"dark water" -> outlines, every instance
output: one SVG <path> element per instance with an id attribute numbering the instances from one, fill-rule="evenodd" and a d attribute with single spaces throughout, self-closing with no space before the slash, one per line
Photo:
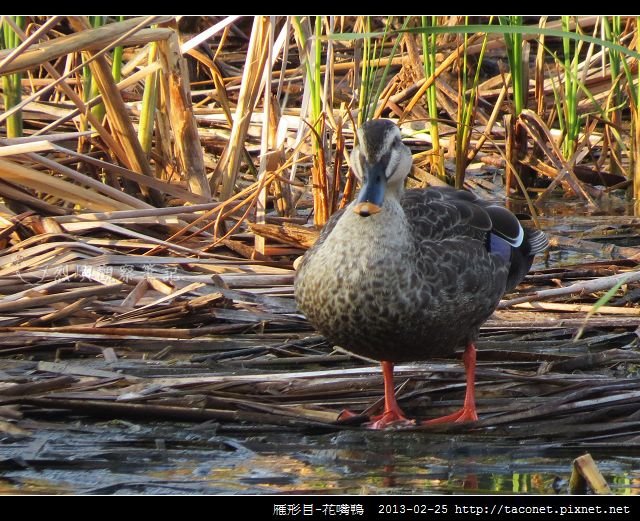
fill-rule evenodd
<path id="1" fill-rule="evenodd" d="M 41 424 L 32 438 L 0 442 L 0 494 L 294 494 L 432 494 L 493 493 L 566 494 L 572 459 L 584 453 L 585 449 L 550 445 L 545 447 L 507 446 L 495 439 L 484 441 L 481 437 L 438 435 L 421 433 L 346 431 L 310 434 L 267 431 L 254 433 L 226 432 L 212 424 L 141 424 L 116 421 L 107 423 Z M 640 461 L 637 456 L 611 454 L 606 456 L 593 453 L 594 457 L 615 494 L 623 495 L 636 494 L 640 489 Z"/>

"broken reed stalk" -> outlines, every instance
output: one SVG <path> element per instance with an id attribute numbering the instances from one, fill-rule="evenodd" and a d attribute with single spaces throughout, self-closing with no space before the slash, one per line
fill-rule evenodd
<path id="1" fill-rule="evenodd" d="M 262 76 L 268 53 L 269 30 L 271 21 L 268 16 L 256 16 L 254 20 L 245 63 L 240 91 L 233 124 L 229 141 L 216 169 L 222 175 L 220 197 L 222 201 L 232 196 L 235 190 L 235 184 L 240 165 L 241 154 L 250 122 L 250 117 L 255 107 L 262 83 Z M 212 179 L 211 193 L 216 194 L 219 180 L 215 173 Z"/>
<path id="2" fill-rule="evenodd" d="M 58 84 L 63 91 L 86 116 L 89 120 L 91 124 L 98 132 L 107 145 L 125 165 L 130 164 L 123 149 L 118 142 L 102 125 L 88 109 L 80 97 L 61 79 L 66 76 L 61 76 L 51 64 L 47 62 L 41 63 L 47 71 L 55 80 L 50 86 L 42 89 L 22 102 L 23 105 L 31 99 L 43 95 L 46 90 Z M 130 33 L 135 32 L 139 27 L 140 20 L 136 19 L 137 24 L 123 35 L 119 35 L 118 39 L 123 39 Z M 94 59 L 106 52 L 106 49 L 103 50 L 94 55 Z M 9 110 L 0 116 L 0 121 L 9 114 Z M 76 70 L 83 67 L 82 63 L 76 67 Z M 67 75 L 71 74 L 72 70 L 66 74 Z M 19 36 L 24 37 L 24 33 Z M 16 65 L 14 61 L 11 65 Z M 129 27 L 130 23 L 125 26 Z M 84 37 L 81 42 L 85 41 Z M 86 33 L 91 31 L 83 31 Z"/>
<path id="3" fill-rule="evenodd" d="M 143 45 L 149 42 L 167 37 L 171 31 L 167 31 L 152 29 L 139 29 L 140 24 L 145 25 L 171 20 L 172 16 L 157 16 L 153 17 L 135 17 L 124 21 L 111 24 L 92 30 L 59 37 L 36 45 L 30 45 L 30 48 L 8 63 L 2 63 L 0 74 L 6 74 L 40 66 L 46 62 L 53 61 L 68 54 L 85 50 L 108 50 L 119 44 L 130 46 Z M 5 60 L 11 53 L 7 51 L 0 51 L 0 60 Z M 33 41 L 29 38 L 20 37 L 24 41 Z M 46 92 L 41 92 L 36 97 L 41 96 Z M 73 71 L 64 75 L 69 76 Z M 85 65 L 81 64 L 80 69 Z M 49 27 L 48 23 L 44 26 Z"/>
<path id="4" fill-rule="evenodd" d="M 31 50 L 26 51 L 4 66 L 2 73 L 15 72 L 35 66 L 43 66 L 54 81 L 23 99 L 20 104 L 0 114 L 0 124 L 22 107 L 47 94 L 50 90 L 59 87 L 79 109 L 79 113 L 86 114 L 91 124 L 98 132 L 109 148 L 116 154 L 123 164 L 128 164 L 124 152 L 116 140 L 104 128 L 88 109 L 80 97 L 64 80 L 86 66 L 88 61 L 80 64 L 63 74 L 58 73 L 49 61 L 69 53 L 78 52 L 84 49 L 99 49 L 92 59 L 105 54 L 113 46 L 126 43 L 130 45 L 141 44 L 168 37 L 172 31 L 142 29 L 146 24 L 163 17 L 139 17 L 120 23 L 116 23 L 64 37 L 57 38 L 44 44 L 33 45 Z M 20 30 L 18 34 L 25 42 L 31 40 Z M 4 54 L 0 52 L 0 58 Z"/>
<path id="5" fill-rule="evenodd" d="M 124 203 L 73 183 L 37 170 L 0 158 L 0 173 L 4 179 L 39 192 L 43 192 L 58 197 L 63 200 L 74 203 L 85 209 L 96 211 L 129 210 L 134 208 L 131 204 Z M 87 178 L 87 183 L 95 180 Z M 83 176 L 74 172 L 77 176 Z"/>
<path id="6" fill-rule="evenodd" d="M 591 455 L 588 453 L 575 459 L 574 460 L 569 485 L 569 490 L 571 494 L 586 494 L 590 490 L 594 493 L 600 495 L 604 494 L 608 495 L 613 494 L 605 479 Z"/>
<path id="7" fill-rule="evenodd" d="M 189 190 L 207 200 L 211 200 L 211 192 L 205 169 L 204 158 L 197 125 L 193 111 L 188 69 L 187 64 L 180 50 L 179 38 L 176 32 L 172 32 L 171 37 L 158 42 L 158 52 L 163 66 L 161 72 L 163 80 L 160 84 L 163 92 L 163 109 L 167 112 L 172 134 L 173 152 L 179 171 L 186 179 Z"/>

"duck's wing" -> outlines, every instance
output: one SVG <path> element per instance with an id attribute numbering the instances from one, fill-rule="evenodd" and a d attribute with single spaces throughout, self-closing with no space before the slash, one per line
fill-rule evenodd
<path id="1" fill-rule="evenodd" d="M 423 240 L 436 241 L 454 238 L 475 238 L 481 240 L 491 231 L 493 225 L 490 215 L 477 201 L 473 194 L 448 187 L 435 187 L 426 189 L 407 190 L 404 194 L 401 202 L 409 223 L 413 230 L 416 240 Z"/>
<path id="2" fill-rule="evenodd" d="M 482 241 L 487 251 L 496 256 L 509 266 L 506 289 L 511 290 L 522 280 L 529 270 L 536 254 L 544 252 L 548 246 L 547 236 L 542 231 L 523 227 L 517 217 L 504 207 L 481 199 L 471 192 L 456 189 L 448 187 L 434 187 L 424 190 L 407 190 L 401 202 L 418 240 L 431 240 L 436 241 L 451 238 L 459 238 L 463 241 L 472 238 Z"/>

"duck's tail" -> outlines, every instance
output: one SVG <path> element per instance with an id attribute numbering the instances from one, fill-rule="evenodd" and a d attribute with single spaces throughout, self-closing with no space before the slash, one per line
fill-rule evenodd
<path id="1" fill-rule="evenodd" d="M 548 248 L 549 244 L 548 237 L 543 231 L 531 228 L 523 227 L 524 235 L 522 242 L 519 246 L 512 249 L 511 262 L 505 291 L 508 292 L 514 289 L 524 278 L 530 269 L 536 254 L 542 253 Z"/>

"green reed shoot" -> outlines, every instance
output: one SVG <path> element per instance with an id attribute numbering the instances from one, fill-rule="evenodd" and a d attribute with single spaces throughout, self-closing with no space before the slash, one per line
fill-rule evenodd
<path id="1" fill-rule="evenodd" d="M 361 28 L 365 35 L 363 41 L 361 67 L 361 80 L 358 103 L 359 108 L 358 115 L 358 124 L 360 125 L 370 119 L 375 110 L 375 104 L 377 100 L 374 93 L 376 76 L 378 71 L 378 64 L 386 39 L 389 19 L 380 43 L 369 35 L 372 31 L 371 24 L 371 17 L 365 16 L 362 20 Z"/>
<path id="2" fill-rule="evenodd" d="M 572 49 L 571 40 L 568 36 L 563 36 L 562 41 L 563 51 L 564 73 L 563 81 L 564 85 L 563 107 L 558 110 L 558 116 L 564 136 L 562 147 L 563 153 L 565 158 L 570 158 L 575 151 L 577 145 L 580 129 L 580 121 L 578 110 L 579 92 L 580 88 L 578 76 L 578 71 L 579 57 L 581 46 L 581 42 L 574 44 Z M 570 16 L 562 16 L 562 24 L 563 32 L 570 33 Z M 576 31 L 580 30 L 576 24 Z"/>
<path id="3" fill-rule="evenodd" d="M 18 72 L 2 76 L 2 84 L 4 107 L 6 111 L 19 104 L 22 98 L 22 74 Z M 0 48 L 9 49 L 18 47 L 20 43 L 20 39 L 13 29 L 7 22 L 3 22 L 0 33 Z M 23 136 L 23 129 L 22 112 L 19 110 L 7 118 L 6 129 L 6 135 L 8 138 L 19 137 Z M 13 16 L 11 18 L 18 28 L 24 29 L 25 25 L 25 16 Z"/>
<path id="4" fill-rule="evenodd" d="M 84 92 L 84 101 L 87 102 L 100 94 L 98 84 L 96 80 L 92 75 L 89 67 L 84 67 L 84 75 L 85 79 L 84 84 L 89 87 Z M 106 109 L 103 103 L 98 103 L 91 108 L 92 113 L 100 122 L 104 118 Z M 90 16 L 89 19 L 90 23 L 93 28 L 102 27 L 105 23 L 105 16 Z"/>
<path id="5" fill-rule="evenodd" d="M 313 110 L 312 115 L 312 119 L 316 124 L 316 130 L 319 130 L 320 126 L 319 118 L 322 112 L 322 84 L 321 77 L 322 47 L 321 41 L 322 33 L 322 16 L 315 16 L 315 36 L 312 43 L 314 52 L 315 54 L 313 62 L 313 79 L 312 102 Z"/>
<path id="6" fill-rule="evenodd" d="M 440 147 L 438 122 L 437 87 L 434 81 L 428 88 L 425 94 L 427 107 L 430 119 L 430 133 L 432 141 L 433 155 L 432 167 L 435 171 L 435 175 L 444 178 L 445 174 L 444 165 L 444 157 Z M 437 66 L 436 60 L 437 46 L 437 35 L 433 33 L 421 32 L 422 39 L 423 59 L 425 78 L 429 78 L 435 74 Z M 438 20 L 437 16 L 421 16 L 421 26 L 424 28 L 438 26 Z"/>
<path id="7" fill-rule="evenodd" d="M 295 32 L 302 52 L 307 84 L 306 88 L 309 89 L 310 101 L 310 118 L 314 125 L 316 132 L 320 132 L 320 124 L 319 119 L 322 112 L 322 95 L 321 66 L 322 48 L 321 44 L 322 28 L 322 21 L 320 16 L 316 16 L 314 30 L 315 34 L 313 38 L 308 37 L 309 33 L 308 22 L 306 29 L 303 23 L 302 17 L 296 16 L 293 19 L 293 27 Z M 314 152 L 321 143 L 314 142 Z"/>
<path id="8" fill-rule="evenodd" d="M 154 122 L 159 84 L 159 71 L 154 71 L 146 77 L 144 89 L 138 129 L 138 138 L 142 148 L 147 154 L 151 151 L 153 138 Z M 150 64 L 157 60 L 158 49 L 156 41 L 150 44 L 148 63 Z"/>
<path id="9" fill-rule="evenodd" d="M 637 68 L 635 83 L 630 70 L 626 66 L 625 71 L 628 77 L 627 83 L 631 108 L 631 127 L 630 131 L 631 139 L 631 153 L 630 157 L 631 165 L 630 170 L 633 176 L 634 215 L 640 215 L 640 67 Z M 640 27 L 640 17 L 636 17 L 635 24 L 636 34 Z M 640 51 L 640 38 L 635 38 L 636 50 Z"/>
<path id="10" fill-rule="evenodd" d="M 98 83 L 92 74 L 88 66 L 83 69 L 83 101 L 87 102 L 100 94 Z M 123 47 L 118 45 L 113 51 L 112 74 L 116 82 L 119 82 L 121 78 Z M 106 109 L 104 103 L 97 103 L 91 107 L 91 113 L 101 122 L 106 114 Z M 93 28 L 102 27 L 106 22 L 106 16 L 89 16 L 89 22 Z M 126 16 L 119 16 L 117 21 L 123 21 Z M 86 121 L 83 127 L 86 128 Z"/>
<path id="11" fill-rule="evenodd" d="M 83 101 L 87 102 L 100 94 L 99 87 L 97 81 L 93 76 L 89 67 L 84 67 L 83 72 Z M 121 78 L 123 46 L 119 46 L 114 49 L 112 68 L 112 75 L 118 83 Z M 90 110 L 97 120 L 102 121 L 106 113 L 106 109 L 104 103 L 97 103 L 92 106 Z M 106 16 L 89 16 L 89 22 L 92 28 L 96 28 L 105 25 L 106 21 Z M 87 124 L 85 120 L 82 126 L 83 130 L 87 128 Z M 125 17 L 120 15 L 117 20 L 123 21 Z"/>
<path id="12" fill-rule="evenodd" d="M 323 88 L 321 74 L 322 46 L 322 19 L 319 15 L 315 17 L 314 36 L 311 38 L 311 29 L 309 19 L 295 16 L 292 20 L 306 74 L 305 88 L 310 102 L 310 115 L 312 131 L 313 163 L 312 172 L 314 204 L 314 224 L 323 226 L 329 216 L 329 201 L 324 142 L 325 141 L 324 120 L 322 108 L 322 96 Z"/>
<path id="13" fill-rule="evenodd" d="M 124 46 L 119 46 L 114 48 L 113 52 L 112 73 L 114 79 L 116 83 L 120 83 L 122 76 L 123 54 Z M 126 16 L 122 15 L 118 17 L 118 21 L 124 21 Z"/>
<path id="14" fill-rule="evenodd" d="M 361 73 L 359 93 L 359 97 L 358 124 L 360 125 L 367 120 L 368 105 L 367 101 L 370 96 L 369 92 L 371 88 L 371 78 L 374 74 L 372 68 L 369 64 L 372 54 L 371 48 L 373 44 L 373 54 L 375 54 L 375 43 L 372 44 L 372 38 L 369 36 L 365 36 L 362 43 L 362 52 Z M 368 16 L 363 18 L 362 27 L 362 31 L 368 35 L 371 31 L 371 20 Z"/>
<path id="15" fill-rule="evenodd" d="M 371 118 L 375 112 L 376 106 L 387 83 L 387 79 L 391 66 L 391 61 L 396 54 L 401 38 L 396 37 L 385 68 L 380 73 L 380 65 L 388 35 L 391 34 L 392 16 L 387 19 L 381 40 L 372 42 L 371 31 L 371 17 L 364 17 L 363 30 L 365 32 L 363 40 L 363 51 L 361 81 L 361 86 L 359 94 L 359 101 L 358 124 L 361 124 Z M 403 31 L 408 25 L 411 17 L 406 17 L 401 28 Z"/>
<path id="16" fill-rule="evenodd" d="M 629 84 L 633 85 L 632 73 L 624 55 L 616 49 L 609 48 L 608 52 L 611 82 L 611 89 L 607 108 L 608 118 L 611 123 L 607 130 L 610 137 L 610 172 L 615 173 L 620 173 L 624 170 L 621 165 L 621 157 L 624 146 L 617 130 L 622 122 L 622 108 L 624 104 L 624 88 L 622 80 L 623 74 Z M 611 21 L 604 15 L 601 19 L 605 39 L 614 43 L 620 44 L 623 36 L 622 21 L 621 16 L 612 16 Z"/>
<path id="17" fill-rule="evenodd" d="M 468 55 L 467 50 L 469 35 L 464 33 L 464 50 L 462 58 L 462 63 L 459 67 L 458 86 L 458 104 L 456 134 L 456 144 L 455 155 L 456 159 L 455 176 L 455 188 L 462 188 L 468 163 L 468 152 L 473 122 L 477 107 L 477 97 L 480 80 L 480 72 L 489 35 L 485 34 L 482 43 L 481 49 L 476 66 L 475 74 L 470 84 L 468 77 Z M 465 24 L 468 24 L 468 17 L 465 17 Z"/>
<path id="18" fill-rule="evenodd" d="M 528 64 L 523 61 L 523 42 L 522 33 L 505 33 L 504 38 L 510 69 L 513 94 L 514 114 L 517 117 L 526 106 L 528 94 Z M 498 18 L 501 25 L 522 26 L 523 22 L 523 16 L 502 16 Z"/>

